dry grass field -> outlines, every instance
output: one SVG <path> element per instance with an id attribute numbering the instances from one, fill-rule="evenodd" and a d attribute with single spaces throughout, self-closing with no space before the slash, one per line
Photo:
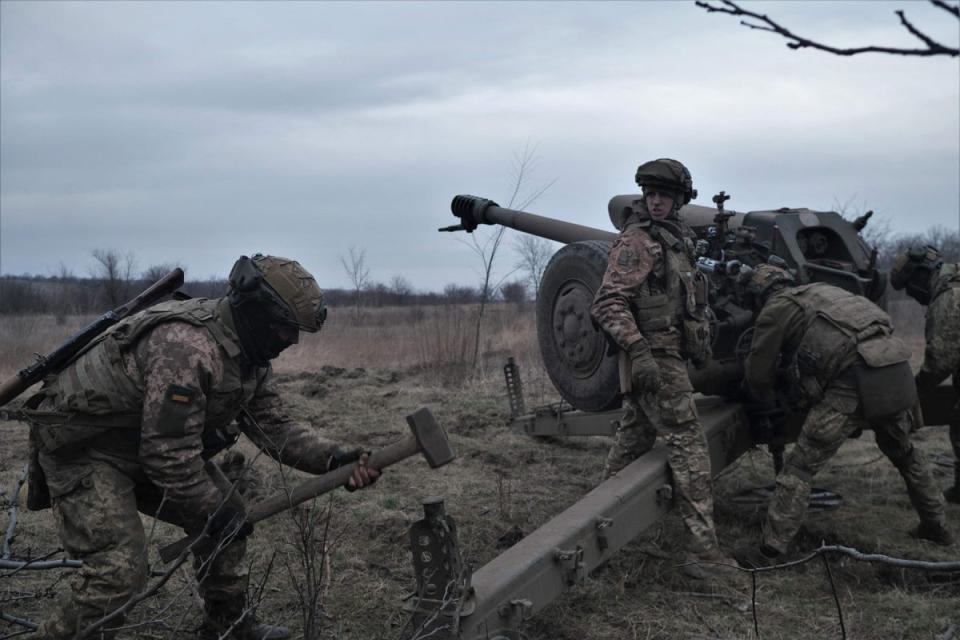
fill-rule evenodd
<path id="1" fill-rule="evenodd" d="M 528 534 L 595 486 L 609 442 L 600 437 L 554 442 L 537 441 L 510 431 L 501 368 L 509 354 L 521 364 L 528 406 L 557 400 L 538 360 L 532 310 L 496 305 L 485 321 L 479 370 L 470 372 L 472 308 L 454 307 L 365 310 L 359 319 L 346 309 L 334 309 L 327 327 L 284 354 L 276 364 L 277 378 L 293 413 L 339 441 L 377 449 L 405 433 L 404 415 L 428 405 L 449 434 L 460 457 L 436 472 L 415 459 L 390 468 L 375 487 L 354 493 L 339 491 L 316 501 L 312 514 L 328 528 L 325 557 L 320 559 L 318 619 L 309 637 L 346 640 L 399 639 L 406 617 L 400 605 L 414 584 L 407 542 L 408 526 L 422 516 L 421 499 L 440 494 L 457 522 L 464 556 L 476 569 L 501 552 L 501 537 L 516 529 Z M 684 578 L 674 568 L 683 536 L 678 518 L 672 513 L 522 628 L 528 640 L 724 639 L 755 638 L 748 580 L 740 573 L 710 587 Z M 957 560 L 960 546 L 944 549 L 911 539 L 905 531 L 915 522 L 902 482 L 867 434 L 846 444 L 815 482 L 844 496 L 842 508 L 811 516 L 796 544 L 799 551 L 814 549 L 823 541 L 911 559 Z M 960 577 L 891 568 L 836 558 L 831 565 L 849 639 L 938 639 L 960 621 Z M 252 583 L 261 598 L 260 618 L 290 624 L 298 638 L 307 637 L 300 598 L 305 583 L 300 523 L 312 513 L 305 509 L 260 523 L 249 543 Z M 761 639 L 841 638 L 834 597 L 822 563 L 758 577 L 757 610 Z M 187 568 L 181 567 L 158 595 L 138 607 L 121 637 L 163 639 L 190 638 L 199 623 L 200 605 Z M 762 512 L 731 500 L 740 489 L 768 484 L 773 476 L 769 454 L 757 449 L 739 459 L 716 479 L 717 519 L 722 544 L 729 547 L 755 539 Z M 4 378 L 89 319 L 72 317 L 60 326 L 51 317 L 15 318 L 0 318 L 0 377 Z M 39 620 L 55 592 L 65 590 L 70 570 L 0 574 L 0 611 Z M 58 548 L 50 512 L 21 512 L 12 549 L 15 556 L 42 555 Z M 10 493 L 26 459 L 26 427 L 4 422 L 0 457 L 0 487 Z M 915 442 L 935 460 L 938 480 L 946 486 L 950 462 L 945 428 L 919 431 Z M 298 477 L 258 457 L 254 490 L 265 494 Z M 893 312 L 919 354 L 922 311 L 908 307 Z M 154 571 L 162 570 L 155 549 L 179 536 L 176 529 L 162 524 L 156 528 L 150 558 Z M 950 525 L 956 533 L 960 507 L 948 506 Z M 0 639 L 18 630 L 0 621 Z M 248 442 L 238 445 L 252 460 L 257 454 Z M 8 513 L 0 511 L 0 533 L 7 529 Z"/>

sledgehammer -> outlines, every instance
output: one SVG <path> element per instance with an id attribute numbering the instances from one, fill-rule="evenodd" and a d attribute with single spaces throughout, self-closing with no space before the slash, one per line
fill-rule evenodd
<path id="1" fill-rule="evenodd" d="M 380 470 L 421 452 L 432 469 L 446 464 L 456 457 L 443 428 L 438 424 L 429 408 L 424 407 L 405 417 L 412 433 L 405 438 L 373 453 L 366 464 L 370 468 Z M 288 492 L 279 493 L 249 506 L 246 512 L 246 520 L 253 524 L 346 484 L 358 463 L 351 463 L 325 474 L 308 479 Z M 168 563 L 179 557 L 182 552 L 201 538 L 201 534 L 193 534 L 160 549 L 160 556 L 163 562 Z"/>

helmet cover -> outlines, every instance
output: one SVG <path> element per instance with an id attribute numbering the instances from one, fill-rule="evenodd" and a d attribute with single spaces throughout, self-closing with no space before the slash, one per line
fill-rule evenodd
<path id="1" fill-rule="evenodd" d="M 693 187 L 692 178 L 688 169 L 679 161 L 667 158 L 661 158 L 656 160 L 648 161 L 638 167 L 635 178 L 638 185 L 642 187 L 657 188 L 679 194 L 681 202 L 676 203 L 681 206 L 688 203 L 697 196 L 697 191 Z"/>

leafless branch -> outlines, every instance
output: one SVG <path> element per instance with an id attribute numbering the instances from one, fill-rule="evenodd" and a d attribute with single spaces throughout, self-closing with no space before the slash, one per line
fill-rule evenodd
<path id="1" fill-rule="evenodd" d="M 865 53 L 882 53 L 894 55 L 929 57 L 939 55 L 956 56 L 960 55 L 960 48 L 946 46 L 936 41 L 915 27 L 906 17 L 902 10 L 895 11 L 903 27 L 910 33 L 922 41 L 927 47 L 917 49 L 879 46 L 869 46 L 849 48 L 843 48 L 827 45 L 805 37 L 799 36 L 766 15 L 744 9 L 732 0 L 719 0 L 722 4 L 716 5 L 707 0 L 696 0 L 695 4 L 710 13 L 724 13 L 729 15 L 748 18 L 759 22 L 739 21 L 743 26 L 752 29 L 776 33 L 788 40 L 787 46 L 792 49 L 810 48 L 828 52 L 841 56 L 849 56 Z M 943 0 L 930 0 L 933 5 L 945 10 L 960 18 L 960 7 L 949 4 Z"/>
<path id="2" fill-rule="evenodd" d="M 17 520 L 19 497 L 21 490 L 27 479 L 28 475 L 29 465 L 24 465 L 22 473 L 18 480 L 9 503 L 9 507 L 8 511 L 9 519 L 8 525 L 3 543 L 2 554 L 0 558 L 7 559 L 11 558 L 11 547 L 15 534 L 15 529 L 17 524 Z"/>
<path id="3" fill-rule="evenodd" d="M 828 557 L 826 554 L 820 556 L 825 566 L 831 588 L 831 590 L 837 610 L 842 639 L 846 640 L 847 636 L 844 623 L 842 608 L 840 603 Z"/>
<path id="4" fill-rule="evenodd" d="M 0 569 L 8 570 L 6 569 L 14 570 L 14 573 L 4 574 L 0 577 L 10 577 L 16 572 L 23 570 L 44 570 L 64 568 L 79 568 L 83 566 L 83 561 L 74 559 L 63 559 L 46 561 L 30 560 L 19 560 L 5 559 L 0 561 Z"/>
<path id="5" fill-rule="evenodd" d="M 0 612 L 0 620 L 21 626 L 26 628 L 27 632 L 19 632 L 3 636 L 4 638 L 8 638 L 27 633 L 32 633 L 38 629 L 39 625 L 28 620 L 24 619 L 2 612 Z"/>

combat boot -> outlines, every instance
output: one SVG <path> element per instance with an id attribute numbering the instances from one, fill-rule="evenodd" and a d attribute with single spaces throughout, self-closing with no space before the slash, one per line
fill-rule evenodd
<path id="1" fill-rule="evenodd" d="M 688 553 L 684 562 L 679 568 L 687 577 L 698 580 L 705 580 L 724 576 L 729 569 L 736 566 L 736 561 L 718 548 L 713 548 L 708 551 L 699 553 Z"/>
<path id="2" fill-rule="evenodd" d="M 752 545 L 741 546 L 734 551 L 734 556 L 741 567 L 748 569 L 756 569 L 773 566 L 781 563 L 782 559 L 782 554 L 768 545 L 762 543 L 758 546 Z"/>
<path id="3" fill-rule="evenodd" d="M 942 546 L 951 546 L 954 542 L 953 536 L 944 524 L 937 522 L 921 521 L 920 525 L 910 531 L 910 535 L 916 538 L 927 540 Z"/>

